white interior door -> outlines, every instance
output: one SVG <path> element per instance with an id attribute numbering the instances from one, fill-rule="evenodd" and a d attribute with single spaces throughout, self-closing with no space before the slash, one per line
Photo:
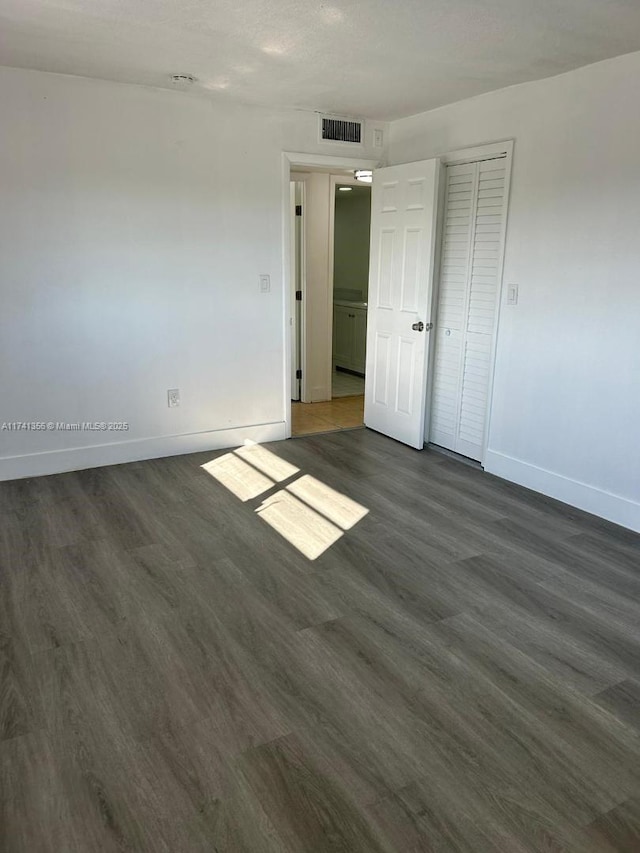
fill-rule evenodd
<path id="1" fill-rule="evenodd" d="M 439 167 L 439 161 L 434 159 L 375 170 L 373 176 L 371 218 L 371 240 L 364 420 L 367 426 L 418 449 L 423 448 L 429 332 L 430 327 Z"/>

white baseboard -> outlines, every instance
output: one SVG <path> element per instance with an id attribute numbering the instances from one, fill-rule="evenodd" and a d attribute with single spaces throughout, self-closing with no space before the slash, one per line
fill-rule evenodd
<path id="1" fill-rule="evenodd" d="M 516 483 L 640 533 L 640 503 L 630 500 L 582 482 L 574 480 L 498 452 L 487 450 L 483 466 L 486 472 Z"/>
<path id="2" fill-rule="evenodd" d="M 24 478 L 124 463 L 209 450 L 216 450 L 240 445 L 247 439 L 260 443 L 286 439 L 285 422 L 272 423 L 178 435 L 140 439 L 0 458 L 0 481 Z"/>

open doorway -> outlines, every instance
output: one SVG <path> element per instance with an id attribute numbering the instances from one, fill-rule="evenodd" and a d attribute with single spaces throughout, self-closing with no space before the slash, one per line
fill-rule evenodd
<path id="1" fill-rule="evenodd" d="M 335 200 L 329 185 L 354 182 L 346 172 L 336 177 L 339 169 L 376 168 L 371 200 L 369 284 L 366 319 L 367 334 L 364 415 L 367 427 L 422 451 L 427 442 L 447 447 L 439 406 L 438 368 L 443 367 L 444 347 L 457 342 L 457 352 L 468 355 L 469 370 L 458 379 L 459 393 L 448 410 L 473 405 L 475 433 L 471 436 L 467 427 L 472 418 L 464 413 L 465 447 L 459 442 L 455 451 L 484 462 L 490 428 L 493 371 L 501 291 L 506 213 L 513 141 L 504 141 L 457 151 L 427 160 L 388 166 L 341 161 L 332 169 L 333 158 L 296 154 L 283 154 L 284 192 L 288 194 L 291 169 L 296 163 L 325 173 L 321 176 L 309 176 L 324 185 L 326 203 L 322 213 L 307 230 L 308 235 L 324 228 L 325 250 L 311 276 L 306 252 L 303 315 L 313 318 L 313 323 L 303 323 L 304 334 L 320 335 L 311 342 L 325 351 L 319 374 L 308 373 L 302 403 L 333 401 L 333 251 L 328 254 L 329 229 L 327 208 L 335 214 Z M 345 427 L 326 422 L 307 426 L 307 432 Z M 463 418 L 452 421 L 460 439 Z M 439 241 L 441 258 L 439 282 L 436 273 Z M 310 341 L 303 343 L 303 360 L 310 353 Z M 293 320 L 287 299 L 285 308 L 288 324 Z M 464 308 L 454 324 L 453 307 Z M 291 435 L 291 417 L 286 420 L 287 435 Z M 286 281 L 290 280 L 290 263 L 285 266 Z M 313 204 L 302 208 L 313 215 Z M 438 335 L 445 341 L 438 347 Z M 285 247 L 290 245 L 285 231 Z"/>
<path id="2" fill-rule="evenodd" d="M 292 303 L 295 307 L 292 316 L 292 436 L 360 427 L 364 422 L 364 397 L 371 204 L 371 183 L 354 177 L 353 171 L 338 173 L 317 169 L 312 171 L 291 173 L 291 237 Z"/>

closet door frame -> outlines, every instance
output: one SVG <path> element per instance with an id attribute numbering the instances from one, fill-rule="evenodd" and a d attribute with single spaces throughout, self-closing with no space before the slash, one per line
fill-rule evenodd
<path id="1" fill-rule="evenodd" d="M 454 151 L 439 155 L 441 164 L 440 185 L 440 196 L 438 202 L 438 220 L 436 238 L 437 253 L 436 260 L 436 273 L 434 280 L 432 311 L 436 326 L 439 321 L 437 310 L 439 294 L 443 227 L 446 202 L 446 167 L 505 156 L 505 212 L 500 237 L 501 243 L 497 271 L 496 305 L 495 318 L 492 333 L 489 376 L 487 394 L 487 405 L 482 450 L 482 458 L 480 464 L 484 465 L 488 445 L 493 405 L 493 392 L 497 341 L 504 290 L 503 281 L 506 240 L 510 203 L 510 190 L 514 140 L 510 139 Z M 429 343 L 431 348 L 429 360 L 430 367 L 427 384 L 427 405 L 425 421 L 425 443 L 430 441 L 431 401 L 433 390 L 433 373 L 435 365 L 435 355 L 436 335 L 432 335 Z"/>

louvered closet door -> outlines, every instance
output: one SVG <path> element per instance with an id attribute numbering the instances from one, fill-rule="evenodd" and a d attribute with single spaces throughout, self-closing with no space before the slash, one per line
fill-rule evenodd
<path id="1" fill-rule="evenodd" d="M 506 207 L 506 158 L 501 158 L 447 167 L 446 199 L 442 243 L 429 441 L 482 462 L 487 415 L 491 360 L 498 304 L 500 264 Z"/>

